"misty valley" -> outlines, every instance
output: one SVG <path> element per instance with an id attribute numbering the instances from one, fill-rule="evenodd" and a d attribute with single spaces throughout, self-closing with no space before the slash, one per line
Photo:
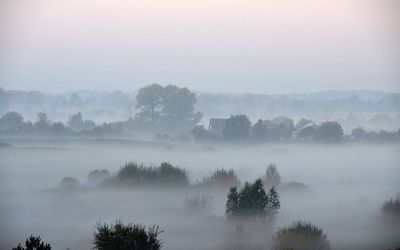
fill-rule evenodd
<path id="1" fill-rule="evenodd" d="M 11 249 L 31 234 L 39 235 L 56 249 L 89 249 L 93 247 L 94 234 L 97 223 L 135 222 L 147 226 L 157 225 L 162 232 L 158 236 L 162 242 L 162 249 L 268 249 L 274 247 L 277 231 L 298 222 L 311 223 L 322 230 L 331 249 L 389 249 L 398 244 L 399 227 L 398 214 L 385 214 L 382 209 L 384 202 L 398 195 L 400 145 L 368 145 L 362 144 L 346 145 L 279 144 L 257 145 L 244 147 L 240 145 L 208 145 L 185 143 L 148 142 L 109 139 L 101 140 L 82 138 L 60 140 L 56 138 L 9 139 L 3 141 L 14 146 L 1 148 L 1 217 L 2 221 L 1 234 L 2 249 Z M 237 186 L 239 192 L 246 182 L 253 184 L 256 179 L 262 180 L 267 196 L 271 186 L 275 186 L 281 205 L 273 213 L 251 219 L 246 217 L 236 220 L 227 215 L 227 201 L 231 186 Z M 320 246 L 299 249 L 329 249 Z"/>
<path id="2" fill-rule="evenodd" d="M 347 95 L 339 101 L 337 92 L 320 94 L 320 99 L 310 101 L 299 96 L 286 96 L 283 104 L 281 98 L 258 95 L 232 96 L 196 94 L 187 88 L 170 85 L 151 84 L 140 88 L 133 97 L 121 93 L 75 92 L 56 96 L 36 91 L 14 91 L 0 89 L 0 101 L 3 105 L 0 120 L 0 206 L 1 212 L 0 243 L 1 249 L 25 250 L 76 249 L 120 250 L 195 249 L 271 249 L 275 250 L 380 249 L 397 249 L 400 245 L 400 178 L 400 118 L 396 104 L 400 101 L 398 93 L 357 92 L 361 95 L 376 96 L 373 102 Z M 231 111 L 240 103 L 249 114 Z M 340 103 L 344 103 L 355 113 L 346 113 Z M 109 113 L 108 119 L 103 113 L 110 109 L 123 113 Z M 213 110 L 210 100 L 218 101 Z M 311 107 L 314 112 L 305 111 Z"/>

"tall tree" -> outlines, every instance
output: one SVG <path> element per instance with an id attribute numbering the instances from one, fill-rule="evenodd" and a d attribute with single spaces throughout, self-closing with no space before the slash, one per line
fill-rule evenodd
<path id="1" fill-rule="evenodd" d="M 153 84 L 141 88 L 138 93 L 136 97 L 136 109 L 140 109 L 140 112 L 135 115 L 140 120 L 148 122 L 148 121 L 153 122 L 157 122 L 159 119 L 163 104 L 162 105 L 163 99 L 163 87 L 157 84 Z"/>

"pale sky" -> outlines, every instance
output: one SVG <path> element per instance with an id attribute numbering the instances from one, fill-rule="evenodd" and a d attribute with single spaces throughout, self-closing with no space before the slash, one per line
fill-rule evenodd
<path id="1" fill-rule="evenodd" d="M 0 0 L 0 86 L 6 89 L 34 89 L 51 92 L 79 89 L 120 90 L 131 91 L 149 83 L 174 84 L 197 90 L 217 92 L 287 93 L 298 93 L 329 90 L 348 90 L 367 89 L 391 91 L 400 91 L 400 1 L 392 0 L 303 0 L 275 0 L 46 0 Z"/>

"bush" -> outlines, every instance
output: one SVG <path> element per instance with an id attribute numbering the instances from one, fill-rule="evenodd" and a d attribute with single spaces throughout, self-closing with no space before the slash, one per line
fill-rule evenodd
<path id="1" fill-rule="evenodd" d="M 159 234 L 163 232 L 159 230 L 159 227 L 154 225 L 146 229 L 146 227 L 140 224 L 134 224 L 130 223 L 125 225 L 121 220 L 117 220 L 114 224 L 111 225 L 99 223 L 96 226 L 96 231 L 94 234 L 94 239 L 93 241 L 94 249 L 103 250 L 156 250 L 161 249 L 162 243 L 160 239 L 158 239 Z"/>
<path id="2" fill-rule="evenodd" d="M 78 189 L 80 187 L 80 183 L 79 182 L 76 178 L 70 177 L 64 177 L 61 182 L 60 184 L 60 188 L 66 190 Z"/>
<path id="3" fill-rule="evenodd" d="M 274 250 L 285 250 L 289 249 L 298 250 L 330 250 L 330 245 L 326 235 L 323 232 L 323 230 L 309 223 L 298 221 L 291 226 L 286 228 L 281 229 L 275 234 L 273 238 L 274 242 L 273 247 Z"/>
<path id="4" fill-rule="evenodd" d="M 226 205 L 226 215 L 230 218 L 244 218 L 253 220 L 257 220 L 259 218 L 265 218 L 268 216 L 274 215 L 280 207 L 279 196 L 274 187 L 272 187 L 268 194 L 265 191 L 261 179 L 258 179 L 252 184 L 246 182 L 243 188 L 238 193 L 236 187 L 231 188 L 228 197 Z"/>
<path id="5" fill-rule="evenodd" d="M 147 167 L 143 165 L 139 165 L 135 163 L 128 163 L 117 172 L 116 179 L 117 183 L 127 185 L 137 185 L 150 184 L 166 186 L 187 186 L 189 183 L 189 179 L 187 174 L 185 170 L 181 168 L 172 166 L 170 163 L 164 162 L 158 167 Z"/>
<path id="6" fill-rule="evenodd" d="M 98 169 L 94 170 L 89 173 L 87 178 L 89 186 L 96 186 L 106 179 L 111 178 L 111 175 L 109 171 L 104 169 L 102 170 L 96 170 Z"/>
<path id="7" fill-rule="evenodd" d="M 185 199 L 184 207 L 186 211 L 191 212 L 201 213 L 205 213 L 210 211 L 212 206 L 212 197 L 207 195 L 195 195 L 191 197 Z"/>
<path id="8" fill-rule="evenodd" d="M 30 237 L 26 239 L 25 243 L 25 247 L 22 246 L 20 242 L 17 247 L 16 247 L 11 250 L 50 250 L 52 249 L 50 245 L 50 244 L 42 242 L 42 241 L 40 237 L 41 236 L 35 237 L 31 235 Z"/>
<path id="9" fill-rule="evenodd" d="M 209 187 L 228 187 L 237 186 L 241 183 L 240 182 L 238 178 L 233 169 L 227 170 L 223 168 L 219 169 L 217 169 L 211 176 L 203 178 L 202 185 Z"/>

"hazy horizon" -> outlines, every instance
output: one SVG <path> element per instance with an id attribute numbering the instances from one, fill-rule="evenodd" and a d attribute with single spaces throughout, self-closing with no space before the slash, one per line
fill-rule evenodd
<path id="1" fill-rule="evenodd" d="M 400 5 L 395 1 L 298 1 L 294 2 L 284 1 L 192 1 L 172 0 L 163 2 L 147 1 L 60 1 L 39 0 L 34 2 L 5 0 L 0 3 L 0 8 L 2 40 L 0 44 L 0 86 L 9 89 L 36 89 L 59 93 L 68 89 L 131 90 L 151 83 L 174 84 L 200 91 L 244 93 L 305 93 L 332 90 L 370 89 L 388 91 L 400 91 L 400 83 L 399 14 Z"/>

